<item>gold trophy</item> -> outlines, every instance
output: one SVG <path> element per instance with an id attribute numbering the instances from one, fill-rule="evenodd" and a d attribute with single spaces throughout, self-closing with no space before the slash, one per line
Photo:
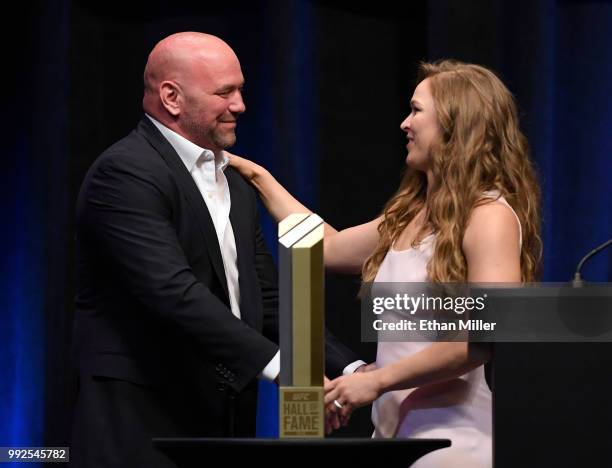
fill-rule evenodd
<path id="1" fill-rule="evenodd" d="M 279 397 L 280 411 L 280 438 L 324 438 L 324 394 L 323 387 L 324 365 L 324 303 L 323 220 L 316 214 L 292 214 L 279 223 L 279 261 L 280 269 L 279 290 L 280 294 L 279 313 L 281 364 Z"/>

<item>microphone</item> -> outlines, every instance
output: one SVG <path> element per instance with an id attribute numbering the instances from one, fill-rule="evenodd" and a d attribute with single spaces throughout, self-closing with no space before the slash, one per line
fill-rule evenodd
<path id="1" fill-rule="evenodd" d="M 575 287 L 580 287 L 584 285 L 584 282 L 581 276 L 580 271 L 585 263 L 589 259 L 612 244 L 612 239 L 610 239 L 605 242 L 591 251 L 582 258 L 577 267 L 572 284 Z"/>

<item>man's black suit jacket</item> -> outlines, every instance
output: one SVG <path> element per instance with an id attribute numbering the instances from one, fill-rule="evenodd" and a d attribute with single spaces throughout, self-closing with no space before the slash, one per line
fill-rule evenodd
<path id="1" fill-rule="evenodd" d="M 80 377 L 80 390 L 75 420 L 75 443 L 80 447 L 90 445 L 91 429 L 111 412 L 142 407 L 143 419 L 141 432 L 156 435 L 243 436 L 254 435 L 257 376 L 278 350 L 278 296 L 276 271 L 270 254 L 265 246 L 259 221 L 256 197 L 250 186 L 230 167 L 225 172 L 231 195 L 230 219 L 235 236 L 239 277 L 241 320 L 230 311 L 228 292 L 221 254 L 212 220 L 197 186 L 176 152 L 147 117 L 143 117 L 135 131 L 102 153 L 85 177 L 77 202 L 77 288 L 74 346 Z M 332 377 L 356 357 L 328 334 L 326 372 Z M 131 426 L 140 422 L 109 419 L 104 423 L 107 430 L 137 433 Z"/>

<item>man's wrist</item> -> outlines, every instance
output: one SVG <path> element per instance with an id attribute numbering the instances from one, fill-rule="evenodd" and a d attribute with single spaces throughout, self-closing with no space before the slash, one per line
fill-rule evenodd
<path id="1" fill-rule="evenodd" d="M 280 350 L 275 355 L 258 376 L 260 378 L 266 380 L 270 382 L 277 382 L 278 377 L 280 373 Z"/>
<path id="2" fill-rule="evenodd" d="M 352 374 L 357 371 L 357 369 L 363 366 L 367 366 L 367 363 L 362 360 L 358 360 L 346 366 L 343 370 L 342 375 L 348 375 Z"/>

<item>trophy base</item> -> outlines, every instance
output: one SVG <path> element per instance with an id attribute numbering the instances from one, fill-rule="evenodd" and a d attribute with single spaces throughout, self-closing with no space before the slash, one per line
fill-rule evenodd
<path id="1" fill-rule="evenodd" d="M 279 414 L 280 418 L 279 425 L 279 438 L 324 438 L 324 392 L 322 387 L 279 387 Z"/>

